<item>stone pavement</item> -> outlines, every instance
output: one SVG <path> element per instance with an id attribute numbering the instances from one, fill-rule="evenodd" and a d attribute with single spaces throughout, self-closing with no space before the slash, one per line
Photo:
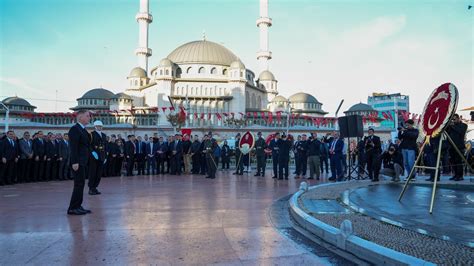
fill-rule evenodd
<path id="1" fill-rule="evenodd" d="M 267 210 L 276 199 L 296 192 L 300 181 L 275 181 L 269 177 L 261 178 L 250 176 L 235 177 L 228 172 L 220 172 L 216 180 L 206 179 L 202 176 L 148 176 L 103 178 L 99 188 L 103 194 L 98 196 L 88 196 L 86 187 L 83 207 L 92 209 L 93 214 L 82 216 L 67 216 L 66 212 L 72 189 L 72 181 L 22 184 L 11 186 L 0 187 L 0 265 L 82 265 L 86 264 L 101 265 L 109 264 L 118 265 L 152 264 L 157 265 L 204 265 L 208 264 L 235 265 L 273 264 L 288 265 L 329 265 L 327 258 L 320 258 L 279 232 L 271 223 Z"/>
<path id="2" fill-rule="evenodd" d="M 300 197 L 301 206 L 305 211 L 319 220 L 334 227 L 339 228 L 340 224 L 346 219 L 350 220 L 353 224 L 354 234 L 362 238 L 403 253 L 423 259 L 437 264 L 448 265 L 474 265 L 474 249 L 468 246 L 422 234 L 416 231 L 383 222 L 366 215 L 352 211 L 349 207 L 342 203 L 344 197 L 340 197 L 346 190 L 357 191 L 374 184 L 368 181 L 352 181 L 339 184 L 335 186 L 327 186 L 311 190 Z M 370 198 L 358 199 L 360 204 L 363 200 L 368 203 L 358 207 L 364 207 L 364 212 L 370 211 L 371 207 L 366 205 L 376 205 L 381 201 L 380 206 L 384 206 L 385 215 L 391 214 L 392 219 L 397 221 L 396 212 L 395 208 L 391 209 L 386 206 L 384 198 L 390 195 L 386 193 L 379 195 L 370 195 Z M 408 199 L 408 197 L 402 200 L 403 204 L 419 204 L 423 205 L 424 210 L 428 220 L 434 218 L 429 216 L 427 206 L 414 198 Z M 456 209 L 442 210 L 444 215 L 450 212 L 452 216 L 457 213 Z M 474 231 L 467 229 L 465 233 L 472 236 Z M 411 185 L 408 194 L 413 193 L 415 190 Z M 386 184 L 390 183 L 380 182 L 375 186 Z M 338 202 L 338 207 L 334 207 L 334 202 Z M 468 186 L 470 181 L 464 181 Z M 438 201 L 438 206 L 443 204 Z M 324 209 L 320 213 L 318 209 Z M 439 198 L 442 193 L 438 193 Z M 341 206 L 346 208 L 341 210 Z"/>

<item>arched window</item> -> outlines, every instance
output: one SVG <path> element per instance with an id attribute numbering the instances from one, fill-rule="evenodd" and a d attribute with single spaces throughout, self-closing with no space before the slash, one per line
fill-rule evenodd
<path id="1" fill-rule="evenodd" d="M 260 110 L 262 107 L 262 99 L 260 95 L 258 97 L 258 104 L 257 102 L 258 106 L 257 106 Z"/>
<path id="2" fill-rule="evenodd" d="M 252 94 L 252 100 L 251 98 L 252 103 L 251 106 L 252 108 L 256 108 L 256 99 L 255 94 Z"/>
<path id="3" fill-rule="evenodd" d="M 176 77 L 180 78 L 182 73 L 182 72 L 181 68 L 177 68 L 176 73 Z"/>
<path id="4" fill-rule="evenodd" d="M 160 75 L 163 75 L 163 70 L 160 70 Z"/>
<path id="5" fill-rule="evenodd" d="M 143 86 L 143 81 L 141 79 L 140 83 L 140 86 Z"/>
<path id="6" fill-rule="evenodd" d="M 200 67 L 198 71 L 199 74 L 203 74 L 205 71 L 204 67 Z"/>
<path id="7" fill-rule="evenodd" d="M 240 77 L 243 77 L 243 71 L 240 72 Z"/>
<path id="8" fill-rule="evenodd" d="M 167 68 L 165 72 L 167 76 L 168 74 L 169 76 L 169 70 Z"/>
<path id="9" fill-rule="evenodd" d="M 216 74 L 217 71 L 215 67 L 214 66 L 211 70 L 211 74 Z"/>
<path id="10" fill-rule="evenodd" d="M 191 72 L 192 67 L 188 67 L 186 71 L 187 74 L 190 74 Z"/>
<path id="11" fill-rule="evenodd" d="M 227 76 L 227 69 L 223 69 L 222 74 L 225 76 Z"/>
<path id="12" fill-rule="evenodd" d="M 138 82 L 139 81 L 135 80 L 135 86 L 138 86 Z"/>

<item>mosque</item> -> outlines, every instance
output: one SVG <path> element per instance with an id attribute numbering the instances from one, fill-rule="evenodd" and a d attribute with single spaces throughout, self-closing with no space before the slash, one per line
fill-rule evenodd
<path id="1" fill-rule="evenodd" d="M 268 0 L 260 0 L 260 16 L 257 20 L 256 24 L 260 31 L 260 50 L 256 53 L 260 68 L 257 75 L 251 70 L 247 68 L 237 55 L 222 45 L 208 40 L 204 36 L 202 40 L 192 41 L 184 44 L 171 51 L 168 56 L 160 60 L 158 66 L 149 67 L 149 59 L 152 55 L 152 49 L 148 48 L 149 26 L 153 22 L 153 17 L 149 11 L 149 0 L 140 0 L 140 9 L 136 16 L 139 27 L 139 46 L 135 51 L 138 61 L 138 66 L 133 68 L 127 77 L 128 87 L 124 92 L 114 95 L 108 90 L 100 88 L 88 91 L 78 101 L 78 105 L 71 110 L 77 110 L 87 108 L 117 110 L 126 110 L 131 108 L 142 109 L 167 106 L 182 107 L 186 109 L 188 114 L 199 113 L 239 113 L 269 111 L 287 111 L 289 107 L 296 111 L 310 114 L 314 116 L 323 116 L 327 113 L 322 110 L 322 104 L 312 95 L 302 92 L 286 98 L 278 94 L 278 82 L 274 75 L 269 69 L 268 61 L 272 58 L 272 54 L 269 50 L 268 43 L 269 28 L 272 24 L 272 20 L 268 16 Z M 193 124 L 193 118 L 190 114 L 188 123 Z M 158 124 L 165 123 L 163 115 Z M 98 106 L 95 102 L 102 103 Z"/>
<path id="2" fill-rule="evenodd" d="M 304 92 L 300 92 L 288 97 L 279 94 L 278 81 L 269 68 L 269 61 L 273 56 L 269 49 L 269 29 L 272 25 L 272 20 L 268 15 L 268 0 L 260 0 L 260 16 L 256 21 L 260 36 L 260 44 L 256 56 L 259 68 L 256 72 L 247 68 L 237 55 L 222 45 L 205 38 L 180 45 L 159 62 L 157 66 L 149 67 L 149 59 L 152 55 L 152 49 L 148 47 L 149 27 L 154 17 L 149 13 L 149 0 L 140 0 L 140 7 L 136 17 L 139 27 L 138 47 L 135 51 L 138 61 L 137 66 L 132 68 L 127 78 L 127 88 L 122 92 L 116 94 L 104 88 L 93 88 L 77 99 L 77 105 L 69 109 L 74 111 L 85 109 L 92 110 L 96 113 L 95 118 L 100 119 L 110 128 L 139 127 L 164 128 L 170 125 L 169 116 L 155 111 L 165 107 L 173 107 L 173 110 L 186 110 L 185 127 L 196 128 L 223 127 L 228 126 L 224 120 L 219 119 L 215 116 L 203 117 L 202 114 L 243 114 L 269 112 L 281 114 L 285 117 L 289 117 L 289 113 L 304 116 L 323 117 L 328 113 L 322 110 L 322 104 L 314 96 Z M 67 125 L 73 122 L 71 117 L 49 114 L 45 114 L 28 119 L 26 115 L 15 117 L 13 112 L 13 122 L 32 122 L 51 125 Z M 245 125 L 252 126 L 272 127 L 289 127 L 289 122 L 284 117 L 282 122 L 274 119 L 272 123 L 255 117 Z M 23 99 L 15 97 L 8 99 L 8 102 L 21 103 L 22 109 L 19 114 L 34 113 L 35 107 Z M 297 118 L 292 126 L 310 127 L 314 124 L 309 121 Z M 328 124 L 321 126 L 327 130 L 334 129 L 334 124 Z"/>

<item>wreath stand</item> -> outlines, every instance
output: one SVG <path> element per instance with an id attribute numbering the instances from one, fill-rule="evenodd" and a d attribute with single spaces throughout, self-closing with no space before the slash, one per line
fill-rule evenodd
<path id="1" fill-rule="evenodd" d="M 471 166 L 468 164 L 467 160 L 454 143 L 450 136 L 449 136 L 444 129 L 440 134 L 440 138 L 438 150 L 437 154 L 436 165 L 435 167 L 431 167 L 419 165 L 420 159 L 422 157 L 424 148 L 429 142 L 429 138 L 424 142 L 421 148 L 418 156 L 413 167 L 412 168 L 405 183 L 402 191 L 399 197 L 398 201 L 400 202 L 407 188 L 409 183 L 411 180 L 415 169 L 426 169 L 435 170 L 435 173 L 433 182 L 433 186 L 430 205 L 429 212 L 431 215 L 433 211 L 434 201 L 437 185 L 438 174 L 440 170 L 441 152 L 441 148 L 444 141 L 448 140 L 457 153 L 468 166 L 472 170 Z"/>

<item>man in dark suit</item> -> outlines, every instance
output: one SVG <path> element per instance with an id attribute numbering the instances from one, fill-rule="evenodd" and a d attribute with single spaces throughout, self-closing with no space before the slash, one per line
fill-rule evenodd
<path id="1" fill-rule="evenodd" d="M 279 167 L 278 162 L 279 164 L 279 147 L 278 145 L 281 140 L 280 139 L 280 133 L 276 132 L 274 136 L 274 139 L 270 141 L 269 149 L 271 150 L 273 167 L 273 171 L 274 175 L 273 178 L 275 179 L 279 177 L 278 173 Z"/>
<path id="2" fill-rule="evenodd" d="M 309 142 L 307 140 L 307 135 L 303 134 L 300 141 L 295 145 L 295 160 L 299 161 L 298 168 L 297 166 L 295 179 L 301 178 L 299 177 L 305 178 L 307 167 L 308 153 L 307 155 L 308 150 L 308 146 Z"/>
<path id="3" fill-rule="evenodd" d="M 170 174 L 175 175 L 180 175 L 181 173 L 181 166 L 183 151 L 182 143 L 180 134 L 176 134 L 175 136 L 175 140 L 171 143 L 169 148 L 171 152 L 170 163 L 171 165 Z"/>
<path id="4" fill-rule="evenodd" d="M 46 172 L 45 176 L 46 180 L 55 180 L 57 176 L 58 168 L 58 146 L 56 142 L 56 137 L 53 133 L 49 132 L 48 137 L 45 148 L 46 160 Z"/>
<path id="5" fill-rule="evenodd" d="M 69 142 L 69 138 L 67 133 L 65 133 L 63 137 L 59 140 L 58 144 L 59 168 L 59 179 L 61 180 L 65 180 L 69 179 L 71 175 L 70 172 L 70 155 Z"/>
<path id="6" fill-rule="evenodd" d="M 465 138 L 467 130 L 467 124 L 463 123 L 460 118 L 459 114 L 454 114 L 452 121 L 447 128 L 447 132 L 450 137 L 454 143 L 455 147 L 451 144 L 449 151 L 454 172 L 454 176 L 449 180 L 460 181 L 464 180 L 463 176 L 464 172 L 464 162 L 463 160 L 455 149 L 456 146 L 460 153 L 465 154 L 465 148 L 466 150 L 465 142 Z"/>
<path id="7" fill-rule="evenodd" d="M 105 165 L 106 159 L 106 149 L 105 151 L 107 140 L 106 135 L 102 131 L 103 127 L 103 123 L 98 120 L 94 122 L 94 131 L 90 134 L 91 140 L 91 150 L 89 162 L 88 173 L 89 180 L 88 183 L 89 191 L 89 195 L 98 195 L 102 193 L 96 189 L 100 182 Z"/>
<path id="8" fill-rule="evenodd" d="M 244 167 L 243 168 L 244 157 L 240 149 L 240 145 L 239 147 L 241 137 L 240 133 L 237 133 L 235 141 L 235 147 L 234 145 L 235 151 L 236 169 L 235 175 L 243 175 L 243 171 Z"/>
<path id="9" fill-rule="evenodd" d="M 151 175 L 149 174 L 155 175 L 156 174 L 157 166 L 157 162 L 156 158 L 158 155 L 158 151 L 159 147 L 158 140 L 157 138 L 152 138 L 146 145 L 147 173 L 147 175 Z M 150 173 L 150 169 L 151 167 L 151 171 Z"/>
<path id="10" fill-rule="evenodd" d="M 158 148 L 157 149 L 157 173 L 160 174 L 164 174 L 165 172 L 165 163 L 167 158 L 168 146 L 168 145 L 165 141 L 164 143 L 163 137 L 159 137 L 159 140 L 157 144 Z"/>
<path id="11" fill-rule="evenodd" d="M 127 176 L 131 176 L 133 175 L 133 171 L 135 159 L 135 149 L 136 151 L 135 137 L 134 135 L 130 135 L 128 136 L 128 140 L 129 141 L 125 142 L 124 149 L 126 164 L 126 166 Z"/>
<path id="12" fill-rule="evenodd" d="M 283 134 L 281 139 L 279 140 L 277 145 L 278 145 L 279 154 L 278 155 L 279 175 L 278 179 L 282 180 L 283 178 L 288 181 L 289 172 L 289 168 L 288 166 L 290 157 L 289 154 L 291 149 L 292 143 L 288 140 L 286 135 L 284 134 Z"/>
<path id="13" fill-rule="evenodd" d="M 135 145 L 136 143 L 136 150 L 135 159 L 136 159 L 138 175 L 144 175 L 145 173 L 146 150 L 146 142 L 143 141 L 141 136 L 138 136 Z"/>
<path id="14" fill-rule="evenodd" d="M 85 180 L 90 151 L 90 136 L 85 127 L 90 121 L 90 115 L 88 110 L 81 110 L 77 112 L 77 123 L 73 126 L 71 128 L 68 133 L 70 141 L 70 160 L 74 178 L 74 187 L 69 207 L 67 213 L 70 215 L 83 215 L 87 213 L 91 213 L 91 211 L 87 210 L 82 207 L 83 197 L 83 192 L 85 184 Z"/>
<path id="15" fill-rule="evenodd" d="M 30 133 L 26 130 L 23 135 L 23 137 L 19 142 L 20 153 L 20 157 L 19 182 L 28 182 L 32 179 L 31 174 L 32 176 L 33 160 L 33 144 L 31 139 L 30 138 Z"/>
<path id="16" fill-rule="evenodd" d="M 204 146 L 204 142 L 208 139 L 208 137 L 206 133 L 205 135 L 203 135 L 202 141 L 201 141 L 199 149 L 199 157 L 200 167 L 199 174 L 202 175 L 207 175 L 208 169 L 207 170 L 206 155 Z"/>
<path id="17" fill-rule="evenodd" d="M 16 144 L 14 131 L 11 130 L 7 132 L 7 137 L 0 141 L 0 156 L 1 160 L 0 175 L 0 186 L 5 184 L 9 185 L 14 183 L 14 174 L 15 176 L 14 169 L 15 163 L 18 162 L 19 157 L 19 153 L 18 142 Z"/>
<path id="18" fill-rule="evenodd" d="M 120 151 L 118 146 L 116 142 L 116 135 L 112 134 L 109 141 L 106 146 L 107 160 L 106 168 L 107 176 L 115 176 L 116 174 L 115 168 L 117 163 L 118 157 L 120 155 Z"/>
<path id="19" fill-rule="evenodd" d="M 33 145 L 34 167 L 34 181 L 40 181 L 44 180 L 44 178 L 46 159 L 45 151 L 46 141 L 44 140 L 44 136 L 42 131 L 38 131 L 33 141 Z"/>
<path id="20" fill-rule="evenodd" d="M 260 174 L 263 178 L 265 175 L 266 163 L 266 159 L 265 150 L 267 147 L 265 140 L 262 136 L 262 132 L 258 132 L 257 134 L 258 138 L 256 142 L 255 143 L 255 151 L 257 162 L 257 172 L 254 176 L 260 176 Z"/>
<path id="21" fill-rule="evenodd" d="M 374 129 L 369 127 L 368 134 L 364 139 L 364 146 L 368 173 L 370 178 L 373 183 L 379 181 L 379 175 L 381 164 L 380 160 L 381 150 L 382 152 L 381 146 L 381 142 L 379 137 L 374 135 Z"/>
<path id="22" fill-rule="evenodd" d="M 190 151 L 191 149 L 192 165 L 192 169 L 191 173 L 194 174 L 199 174 L 200 162 L 201 155 L 200 152 L 200 146 L 201 144 L 197 135 L 195 135 L 194 138 L 194 140 L 191 146 Z"/>
<path id="23" fill-rule="evenodd" d="M 334 181 L 342 181 L 342 162 L 343 156 L 342 151 L 344 146 L 343 139 L 342 141 L 339 137 L 339 133 L 338 132 L 334 132 L 333 137 L 329 139 L 328 140 L 330 144 L 329 147 L 329 151 L 331 170 L 331 172 L 332 176 L 327 180 Z"/>

